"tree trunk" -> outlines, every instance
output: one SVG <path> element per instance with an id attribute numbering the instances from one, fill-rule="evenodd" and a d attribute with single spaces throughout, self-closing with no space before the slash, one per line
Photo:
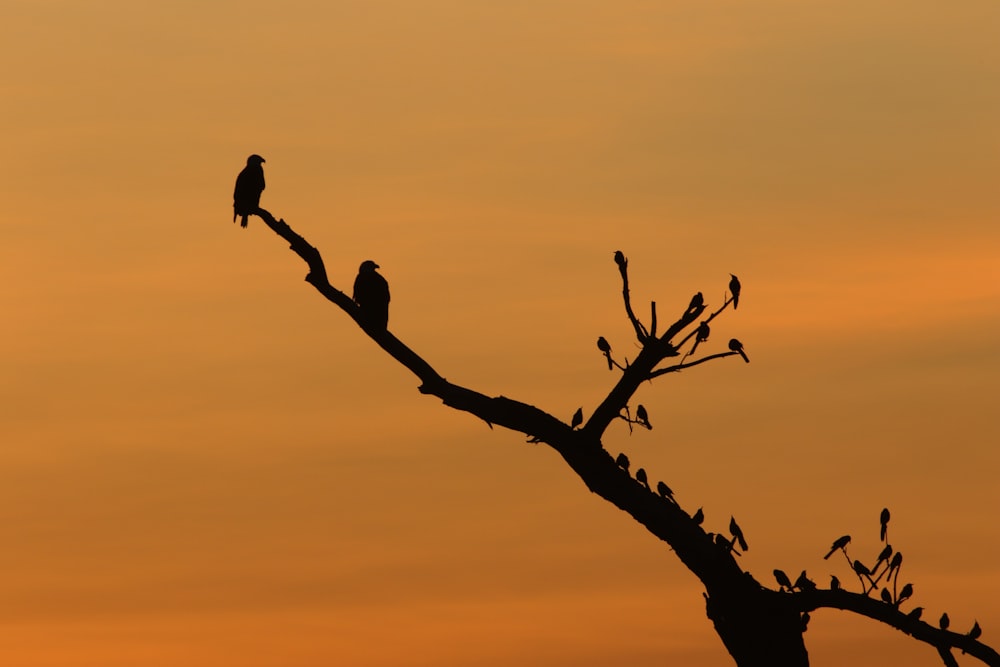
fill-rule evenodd
<path id="1" fill-rule="evenodd" d="M 808 667 L 809 661 L 803 638 L 804 622 L 801 613 L 794 609 L 784 600 L 782 594 L 761 588 L 751 577 L 747 576 L 746 583 L 737 590 L 730 586 L 706 595 L 706 612 L 727 649 L 739 667 Z"/>

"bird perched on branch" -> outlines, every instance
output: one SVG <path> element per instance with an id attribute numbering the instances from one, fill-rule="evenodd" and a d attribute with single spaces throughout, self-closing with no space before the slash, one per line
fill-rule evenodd
<path id="1" fill-rule="evenodd" d="M 611 347 L 607 340 L 602 335 L 597 342 L 597 347 L 605 356 L 607 361 L 609 370 L 613 370 L 613 363 L 611 355 Z"/>
<path id="2" fill-rule="evenodd" d="M 657 493 L 661 496 L 668 499 L 673 500 L 673 493 L 669 486 L 662 481 L 658 481 L 657 486 Z"/>
<path id="3" fill-rule="evenodd" d="M 691 350 L 690 354 L 694 354 L 699 344 L 708 340 L 710 335 L 710 329 L 708 321 L 702 321 L 697 328 L 695 335 L 695 342 Z"/>
<path id="4" fill-rule="evenodd" d="M 635 475 L 635 479 L 642 485 L 649 489 L 648 477 L 646 471 L 641 467 L 637 469 Z"/>
<path id="5" fill-rule="evenodd" d="M 824 559 L 829 559 L 832 554 L 839 549 L 843 549 L 851 540 L 851 535 L 843 535 L 835 540 L 832 545 L 828 553 L 824 557 Z"/>
<path id="6" fill-rule="evenodd" d="M 259 207 L 260 198 L 265 186 L 265 182 L 262 164 L 266 161 L 261 156 L 254 154 L 248 157 L 246 165 L 237 178 L 234 191 L 234 221 L 241 216 L 241 227 L 247 228 L 249 215 L 255 214 Z"/>
<path id="7" fill-rule="evenodd" d="M 628 473 L 630 462 L 626 454 L 622 452 L 623 453 L 619 453 L 615 460 L 616 465 L 624 470 Z"/>
<path id="8" fill-rule="evenodd" d="M 360 265 L 358 274 L 354 283 L 353 299 L 358 305 L 361 311 L 362 318 L 368 326 L 380 330 L 385 330 L 387 326 L 390 295 L 388 283 L 376 270 L 381 267 L 372 260 L 366 260 Z"/>
<path id="9" fill-rule="evenodd" d="M 731 520 L 729 526 L 730 533 L 733 535 L 734 540 L 739 544 L 740 548 L 745 552 L 749 549 L 742 530 L 736 521 L 734 517 L 731 516 Z"/>
<path id="10" fill-rule="evenodd" d="M 886 540 L 887 532 L 887 525 L 890 519 L 890 513 L 888 508 L 883 508 L 880 514 L 880 538 L 883 542 Z"/>
<path id="11" fill-rule="evenodd" d="M 704 305 L 704 300 L 702 292 L 697 292 L 692 298 L 687 309 L 687 313 L 703 307 Z"/>
<path id="12" fill-rule="evenodd" d="M 647 409 L 641 404 L 637 406 L 636 413 L 636 421 L 641 425 L 650 430 L 652 429 L 649 419 Z"/>
<path id="13" fill-rule="evenodd" d="M 705 519 L 703 508 L 699 508 L 696 512 L 691 518 L 696 525 L 701 525 L 704 521 L 704 517 Z"/>
<path id="14" fill-rule="evenodd" d="M 614 254 L 614 261 L 618 266 L 620 271 L 624 272 L 627 266 L 627 260 L 621 250 L 617 250 Z"/>
<path id="15" fill-rule="evenodd" d="M 738 308 L 739 297 L 741 290 L 741 285 L 739 279 L 734 274 L 730 274 L 731 278 L 729 285 L 729 289 L 732 296 L 734 310 Z"/>
<path id="16" fill-rule="evenodd" d="M 572 417 L 571 424 L 571 428 L 575 429 L 580 426 L 583 422 L 583 416 L 582 407 L 578 408 Z"/>
<path id="17" fill-rule="evenodd" d="M 950 620 L 948 615 L 945 611 L 942 615 L 939 621 L 939 627 L 943 630 L 947 630 L 950 625 Z"/>
<path id="18" fill-rule="evenodd" d="M 749 363 L 750 361 L 743 349 L 743 345 L 739 340 L 734 338 L 730 340 L 728 346 L 730 350 L 739 354 L 746 363 Z"/>
<path id="19" fill-rule="evenodd" d="M 785 589 L 792 590 L 792 585 L 791 581 L 788 576 L 783 570 L 779 569 L 774 569 L 773 574 L 778 584 L 781 589 Z"/>

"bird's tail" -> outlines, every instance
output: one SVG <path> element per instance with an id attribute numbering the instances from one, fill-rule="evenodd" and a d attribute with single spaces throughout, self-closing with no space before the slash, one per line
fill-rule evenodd
<path id="1" fill-rule="evenodd" d="M 248 226 L 248 217 L 247 215 L 243 215 L 241 221 L 241 227 L 243 228 L 247 228 Z M 235 222 L 235 217 L 234 220 Z"/>

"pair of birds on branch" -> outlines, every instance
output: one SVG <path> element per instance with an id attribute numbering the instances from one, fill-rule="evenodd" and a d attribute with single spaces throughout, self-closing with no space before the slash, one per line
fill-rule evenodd
<path id="1" fill-rule="evenodd" d="M 372 260 L 366 260 L 360 265 L 358 274 L 354 282 L 353 299 L 360 309 L 361 320 L 370 328 L 381 331 L 387 328 L 390 295 L 388 283 L 384 277 L 376 271 L 380 266 Z M 248 156 L 246 165 L 237 177 L 234 190 L 234 213 L 233 222 L 240 218 L 242 228 L 247 228 L 249 216 L 259 214 L 261 197 L 266 185 L 262 165 L 266 160 L 258 154 Z"/>

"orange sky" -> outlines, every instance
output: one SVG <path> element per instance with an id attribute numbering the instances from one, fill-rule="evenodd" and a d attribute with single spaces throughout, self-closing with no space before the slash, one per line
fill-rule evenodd
<path id="1" fill-rule="evenodd" d="M 304 264 L 255 218 L 246 232 L 230 223 L 232 182 L 251 151 L 267 158 L 264 205 L 323 250 L 332 284 L 348 290 L 361 259 L 376 258 L 393 289 L 390 329 L 453 382 L 523 400 L 567 419 L 579 405 L 590 411 L 614 382 L 593 342 L 604 334 L 618 353 L 635 355 L 611 252 L 625 250 L 640 312 L 656 299 L 662 319 L 679 314 L 695 291 L 720 304 L 731 271 L 745 284 L 740 309 L 714 324 L 711 352 L 738 335 L 753 363 L 728 360 L 657 380 L 639 392 L 656 429 L 632 435 L 613 426 L 604 444 L 670 484 L 685 508 L 704 506 L 710 531 L 737 515 L 751 545 L 742 563 L 766 583 L 774 567 L 846 579 L 845 565 L 820 558 L 835 536 L 852 533 L 857 558 L 875 555 L 879 509 L 893 509 L 890 537 L 928 615 L 948 611 L 957 629 L 980 622 L 987 642 L 1000 645 L 1000 562 L 997 393 L 1000 388 L 1000 43 L 1000 9 L 995 2 L 660 2 L 404 0 L 250 2 L 7 0 L 0 9 L 2 173 L 0 328 L 0 665 L 41 666 L 475 666 L 731 665 L 706 618 L 697 582 L 661 543 L 584 488 L 555 454 L 419 395 L 416 381 L 303 282 Z M 939 665 L 936 653 L 888 629 L 830 611 L 815 614 L 806 637 L 814 665 Z"/>

